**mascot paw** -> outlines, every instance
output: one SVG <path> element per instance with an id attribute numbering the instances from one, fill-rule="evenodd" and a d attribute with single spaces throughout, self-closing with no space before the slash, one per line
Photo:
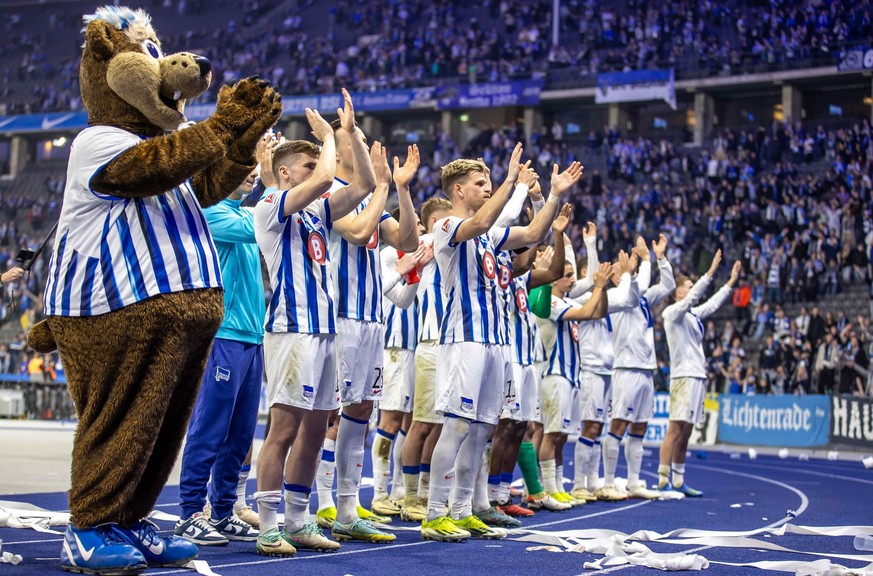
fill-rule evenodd
<path id="1" fill-rule="evenodd" d="M 234 133 L 234 136 L 238 138 L 251 132 L 258 132 L 258 138 L 279 119 L 282 111 L 281 96 L 267 81 L 261 80 L 254 76 L 242 80 L 231 86 L 223 86 L 219 93 L 216 109 L 215 118 Z"/>
<path id="2" fill-rule="evenodd" d="M 27 336 L 27 342 L 30 347 L 36 351 L 42 353 L 49 353 L 56 350 L 57 346 L 53 335 L 46 320 L 42 320 L 32 327 Z"/>

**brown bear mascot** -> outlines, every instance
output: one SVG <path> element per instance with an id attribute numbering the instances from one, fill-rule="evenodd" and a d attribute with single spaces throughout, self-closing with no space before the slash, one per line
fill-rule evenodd
<path id="1" fill-rule="evenodd" d="M 179 452 L 213 339 L 223 316 L 223 295 L 218 260 L 201 208 L 218 203 L 237 187 L 255 167 L 254 152 L 258 139 L 281 117 L 281 97 L 267 83 L 252 77 L 221 89 L 213 116 L 183 130 L 185 101 L 204 93 L 211 81 L 211 66 L 207 59 L 185 52 L 164 56 L 149 17 L 144 11 L 108 6 L 85 18 L 85 40 L 80 72 L 81 96 L 89 116 L 89 125 L 72 143 L 63 203 L 45 295 L 46 320 L 33 327 L 27 341 L 37 351 L 59 350 L 79 419 L 72 456 L 70 500 L 71 518 L 62 546 L 61 567 L 67 571 L 92 574 L 134 574 L 150 566 L 184 565 L 198 554 L 195 545 L 180 538 L 162 538 L 146 519 L 166 482 Z"/>

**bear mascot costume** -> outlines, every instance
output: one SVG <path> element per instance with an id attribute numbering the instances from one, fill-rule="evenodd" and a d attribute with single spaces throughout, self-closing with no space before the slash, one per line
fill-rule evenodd
<path id="1" fill-rule="evenodd" d="M 73 572 L 93 574 L 134 574 L 150 566 L 180 566 L 197 556 L 197 546 L 183 539 L 160 537 L 147 517 L 167 480 L 183 440 L 213 339 L 223 316 L 223 294 L 218 259 L 201 208 L 215 204 L 231 193 L 255 167 L 255 143 L 281 117 L 281 97 L 267 83 L 252 76 L 220 90 L 214 115 L 185 129 L 184 102 L 205 92 L 212 78 L 209 60 L 186 51 L 165 56 L 146 12 L 108 5 L 85 17 L 84 42 L 79 82 L 89 124 L 72 143 L 63 202 L 44 298 L 46 319 L 32 328 L 27 341 L 37 351 L 59 350 L 79 419 L 72 454 L 70 501 L 71 519 L 61 549 L 61 568 Z"/>

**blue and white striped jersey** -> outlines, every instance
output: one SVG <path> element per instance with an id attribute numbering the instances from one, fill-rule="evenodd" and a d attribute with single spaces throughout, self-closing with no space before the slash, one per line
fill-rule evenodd
<path id="1" fill-rule="evenodd" d="M 562 320 L 568 310 L 580 307 L 573 301 L 552 295 L 550 320 L 556 324 L 555 332 L 556 336 L 555 341 L 549 353 L 548 366 L 545 375 L 559 375 L 570 381 L 573 386 L 580 386 L 578 350 L 579 334 L 578 322 Z"/>
<path id="2" fill-rule="evenodd" d="M 440 336 L 440 328 L 445 308 L 441 281 L 442 277 L 435 257 L 421 271 L 417 297 L 419 305 L 419 328 L 418 335 L 419 341 L 438 340 Z M 433 234 L 424 234 L 420 239 L 425 245 L 433 244 Z"/>
<path id="3" fill-rule="evenodd" d="M 498 267 L 497 276 L 498 292 L 501 304 L 499 308 L 500 316 L 500 343 L 504 345 L 511 345 L 513 342 L 511 324 L 511 301 L 514 299 L 512 278 L 513 274 L 512 255 L 507 251 L 501 249 L 497 254 L 497 259 Z"/>
<path id="4" fill-rule="evenodd" d="M 385 309 L 385 347 L 389 348 L 393 347 L 414 350 L 416 346 L 418 334 L 418 307 L 416 302 L 408 308 L 402 308 L 394 304 L 389 302 Z"/>
<path id="5" fill-rule="evenodd" d="M 335 334 L 336 314 L 329 278 L 330 255 L 326 237 L 331 224 L 328 198 L 319 198 L 304 209 L 286 217 L 281 214 L 286 192 L 271 188 L 266 190 L 255 208 L 255 236 L 268 267 L 272 294 L 267 310 L 265 328 L 266 332 L 284 332 L 316 334 Z"/>
<path id="6" fill-rule="evenodd" d="M 379 250 L 379 226 L 377 226 L 366 246 L 357 246 L 348 242 L 337 230 L 333 229 L 329 232 L 330 252 L 332 256 L 331 275 L 336 301 L 337 317 L 369 322 L 381 322 L 383 314 L 382 309 L 382 293 L 381 270 Z M 367 196 L 352 213 L 359 214 L 369 204 L 371 196 Z M 348 185 L 344 182 L 335 178 L 330 193 Z M 383 211 L 379 224 L 392 216 Z"/>
<path id="7" fill-rule="evenodd" d="M 90 188 L 91 179 L 111 160 L 142 141 L 141 137 L 121 129 L 107 126 L 95 126 L 84 129 L 74 140 L 71 147 L 64 198 L 44 295 L 45 314 L 52 316 L 94 316 L 104 314 L 161 294 L 201 288 L 222 288 L 218 257 L 204 216 L 189 181 L 160 195 L 134 199 L 127 199 L 99 193 Z"/>
<path id="8" fill-rule="evenodd" d="M 538 325 L 533 314 L 530 310 L 528 296 L 531 271 L 513 279 L 511 290 L 510 308 L 511 316 L 510 328 L 511 340 L 515 355 L 514 361 L 522 365 L 530 365 L 544 359 L 544 349 Z"/>
<path id="9" fill-rule="evenodd" d="M 440 342 L 444 344 L 459 342 L 477 342 L 485 344 L 502 344 L 500 302 L 498 287 L 498 269 L 496 254 L 502 247 L 509 235 L 509 228 L 495 227 L 478 237 L 462 242 L 455 242 L 454 238 L 458 228 L 465 219 L 451 216 L 436 222 L 434 230 L 434 251 L 443 281 L 442 285 L 446 306 L 441 326 Z"/>

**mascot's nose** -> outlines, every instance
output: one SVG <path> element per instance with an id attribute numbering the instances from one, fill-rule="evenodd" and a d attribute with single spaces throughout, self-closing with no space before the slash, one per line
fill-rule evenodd
<path id="1" fill-rule="evenodd" d="M 210 62 L 206 57 L 196 56 L 194 59 L 199 67 L 201 77 L 203 77 L 210 73 L 212 69 L 212 66 Z"/>

